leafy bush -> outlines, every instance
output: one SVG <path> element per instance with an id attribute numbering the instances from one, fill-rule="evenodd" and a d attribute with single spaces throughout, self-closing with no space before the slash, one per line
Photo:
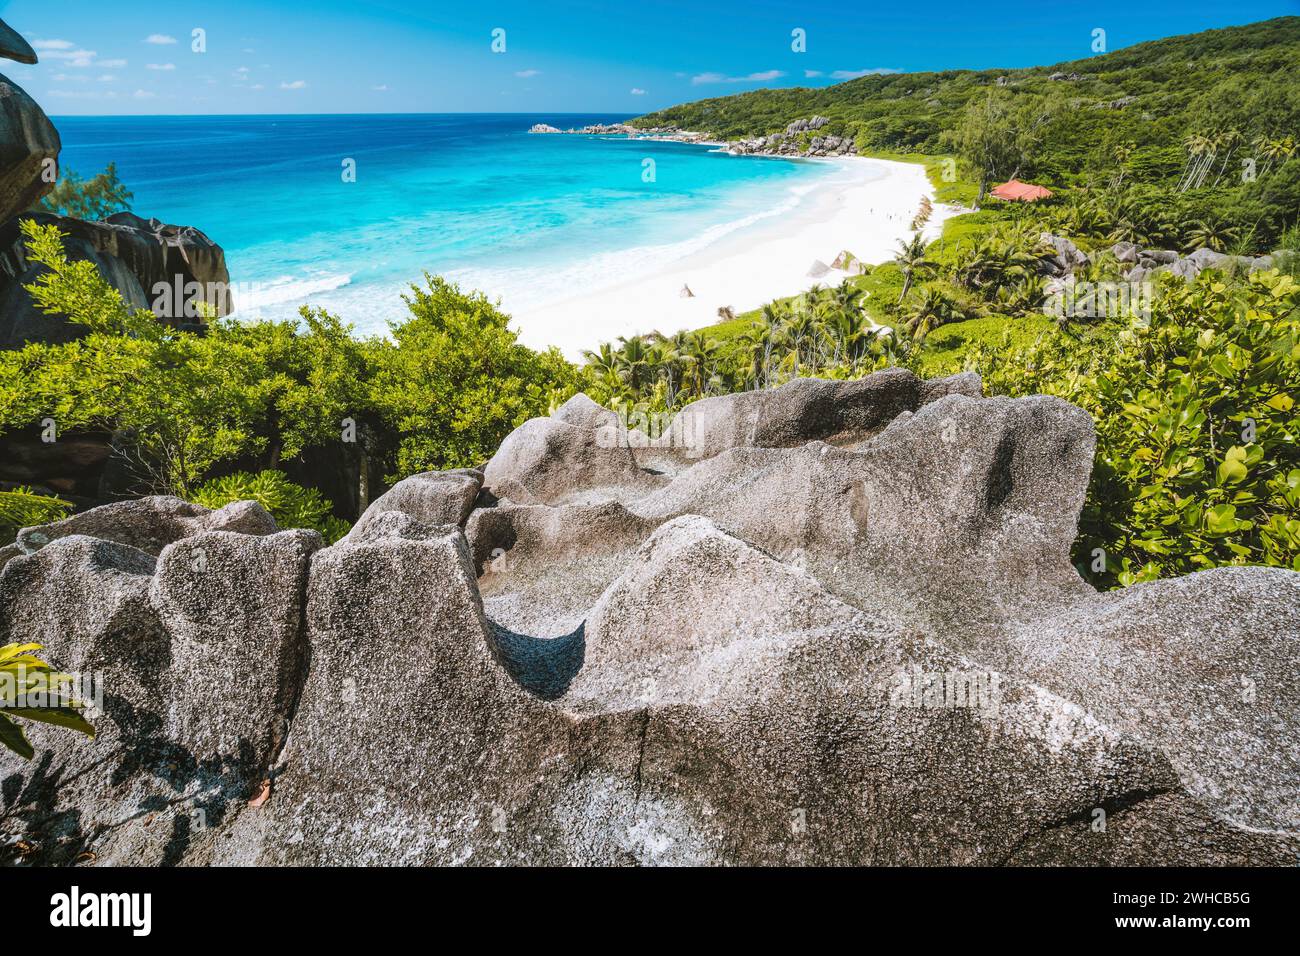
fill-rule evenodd
<path id="1" fill-rule="evenodd" d="M 84 705 L 71 694 L 68 685 L 73 681 L 70 675 L 56 672 L 32 653 L 41 649 L 38 643 L 11 643 L 0 647 L 0 744 L 25 759 L 31 759 L 35 751 L 18 719 L 45 723 L 81 732 L 93 738 L 96 732 L 83 716 Z"/>
<path id="2" fill-rule="evenodd" d="M 316 489 L 303 487 L 292 482 L 281 471 L 267 470 L 259 473 L 239 472 L 210 480 L 195 491 L 191 500 L 208 508 L 217 509 L 236 501 L 252 500 L 262 505 L 282 529 L 303 528 L 318 531 L 330 545 L 347 533 L 349 524 L 331 514 L 332 503 L 322 497 Z"/>
<path id="3" fill-rule="evenodd" d="M 1230 285 L 1214 272 L 1204 272 L 1194 285 L 1168 278 L 1162 283 L 1149 322 L 1137 320 L 1107 347 L 1103 338 L 1076 345 L 1059 338 L 1021 349 L 979 347 L 967 353 L 964 364 L 983 373 L 987 391 L 1013 395 L 1056 394 L 1090 411 L 1096 424 L 1098 443 L 1093 475 L 1081 521 L 1075 557 L 1081 573 L 1101 586 L 1125 585 L 1222 565 L 1256 564 L 1300 569 L 1300 432 L 1293 409 L 1300 390 L 1300 287 L 1292 277 L 1272 270 Z"/>
<path id="4" fill-rule="evenodd" d="M 22 528 L 45 524 L 63 518 L 72 507 L 71 503 L 56 497 L 37 494 L 29 488 L 21 486 L 9 491 L 0 491 L 0 546 L 11 543 Z"/>
<path id="5" fill-rule="evenodd" d="M 577 372 L 554 348 L 538 353 L 518 343 L 517 334 L 508 327 L 511 320 L 481 293 L 466 293 L 439 277 L 425 275 L 425 288 L 413 285 L 405 299 L 411 317 L 391 325 L 392 342 L 378 344 L 371 398 L 387 429 L 397 437 L 395 479 L 421 471 L 478 465 L 490 457 L 509 432 L 532 416 L 545 415 L 556 398 L 567 398 L 577 389 Z"/>
<path id="6" fill-rule="evenodd" d="M 513 428 L 573 394 L 577 372 L 555 349 L 539 353 L 520 345 L 507 317 L 481 294 L 463 292 L 434 276 L 406 298 L 411 317 L 392 327 L 392 340 L 353 337 L 351 327 L 321 309 L 304 308 L 295 322 L 213 320 L 202 335 L 162 326 L 149 311 L 130 309 L 90 262 L 69 262 L 56 227 L 23 222 L 30 259 L 48 269 L 27 287 L 43 312 L 65 314 L 85 331 L 83 338 L 60 344 L 32 343 L 19 350 L 0 351 L 0 434 L 28 428 L 49 414 L 64 432 L 79 428 L 117 431 L 122 454 L 139 491 L 190 497 L 193 489 L 222 466 L 276 471 L 282 459 L 296 459 L 309 449 L 325 449 L 365 477 L 373 470 L 394 480 L 419 471 L 483 462 Z"/>
<path id="7" fill-rule="evenodd" d="M 118 179 L 115 164 L 110 163 L 105 171 L 85 181 L 71 170 L 63 172 L 53 189 L 40 200 L 36 208 L 40 210 L 86 220 L 102 220 L 117 212 L 130 210 L 133 196 Z"/>

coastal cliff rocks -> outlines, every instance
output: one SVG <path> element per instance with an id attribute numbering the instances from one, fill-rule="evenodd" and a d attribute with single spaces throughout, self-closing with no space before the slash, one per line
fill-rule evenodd
<path id="1" fill-rule="evenodd" d="M 65 248 L 71 260 L 93 261 L 103 278 L 118 290 L 129 307 L 151 309 L 159 320 L 171 325 L 194 327 L 204 321 L 199 302 L 211 308 L 216 316 L 227 315 L 234 307 L 223 249 L 200 231 L 191 227 L 168 225 L 154 219 L 147 220 L 123 211 L 103 221 L 86 221 L 45 213 L 26 213 L 0 225 L 0 348 L 19 348 L 28 341 L 61 342 L 78 337 L 84 331 L 60 316 L 46 315 L 36 307 L 25 287 L 35 281 L 44 268 L 29 263 L 19 223 L 26 218 L 57 227 L 64 236 Z"/>
<path id="2" fill-rule="evenodd" d="M 771 155 L 821 157 L 856 155 L 856 146 L 850 137 L 833 134 L 813 135 L 831 122 L 827 117 L 815 116 L 809 119 L 801 119 L 788 124 L 785 130 L 766 136 L 725 143 L 726 151 L 736 155 Z M 562 130 L 548 124 L 537 123 L 527 131 L 532 134 L 617 135 L 635 139 L 656 139 L 698 144 L 709 142 L 709 138 L 703 133 L 681 129 L 675 126 L 643 128 L 620 123 L 610 124 L 594 124 L 583 127 Z"/>
<path id="3" fill-rule="evenodd" d="M 19 87 L 0 74 L 0 221 L 26 209 L 52 188 L 55 180 L 56 162 L 61 146 L 59 135 L 42 109 Z M 37 64 L 37 55 L 27 41 L 0 19 L 0 56 L 27 64 Z"/>
<path id="4" fill-rule="evenodd" d="M 447 471 L 422 473 L 403 479 L 371 503 L 350 531 L 349 536 L 355 538 L 366 536 L 368 527 L 382 515 L 391 512 L 403 513 L 427 525 L 463 525 L 474 505 L 483 481 L 483 473 L 475 469 L 456 469 Z"/>
<path id="5" fill-rule="evenodd" d="M 2 20 L 0 20 L 0 58 L 5 58 L 28 64 L 36 64 L 38 60 L 36 53 L 27 41 Z"/>
<path id="6" fill-rule="evenodd" d="M 202 532 L 220 530 L 249 535 L 268 535 L 278 530 L 272 517 L 260 504 L 250 501 L 235 502 L 215 511 L 169 496 L 151 496 L 101 506 L 54 523 L 22 529 L 15 542 L 23 553 L 30 554 L 63 537 L 82 535 L 123 544 L 156 556 L 168 545 Z"/>
<path id="7" fill-rule="evenodd" d="M 40 727 L 34 762 L 0 754 L 0 845 L 23 846 L 30 861 L 212 864 L 1291 864 L 1300 850 L 1299 573 L 1231 567 L 1106 593 L 1093 592 L 1069 563 L 1095 447 L 1091 419 L 1059 398 L 984 398 L 974 374 L 929 381 L 892 369 L 853 382 L 807 381 L 693 403 L 664 430 L 625 421 L 581 395 L 513 432 L 484 469 L 417 475 L 393 487 L 342 541 L 327 549 L 309 532 L 277 532 L 254 510 L 192 514 L 166 500 L 80 516 L 24 535 L 0 573 L 0 640 L 41 640 L 61 668 L 104 672 L 105 709 L 95 741 Z"/>
<path id="8" fill-rule="evenodd" d="M 292 531 L 263 536 L 209 530 L 164 547 L 158 558 L 128 545 L 78 534 L 58 539 L 36 553 L 7 561 L 0 579 L 0 643 L 35 640 L 71 672 L 94 676 L 101 694 L 91 715 L 97 736 L 84 747 L 74 747 L 71 732 L 40 724 L 27 731 L 39 755 L 29 763 L 0 753 L 1 832 L 29 834 L 31 863 L 175 864 L 259 791 L 285 732 L 301 681 L 305 658 L 301 622 L 309 556 L 321 542 L 313 532 Z"/>
<path id="9" fill-rule="evenodd" d="M 1207 248 L 1200 248 L 1185 256 L 1173 250 L 1144 249 L 1132 242 L 1116 242 L 1108 250 L 1117 262 L 1126 267 L 1125 280 L 1138 283 L 1164 271 L 1191 282 L 1203 269 L 1215 269 L 1224 271 L 1253 272 L 1274 267 L 1273 257 L 1268 255 L 1256 257 L 1227 255 Z M 1093 259 L 1067 238 L 1044 232 L 1039 237 L 1041 243 L 1051 253 L 1040 260 L 1040 271 L 1053 278 L 1049 285 L 1049 293 L 1057 292 L 1072 281 L 1075 271 L 1088 265 Z"/>
<path id="10" fill-rule="evenodd" d="M 507 497 L 519 504 L 545 504 L 580 503 L 588 496 L 584 487 L 574 485 L 573 473 L 583 473 L 589 482 L 604 489 L 619 487 L 633 494 L 655 484 L 655 477 L 639 468 L 629 443 L 619 440 L 619 422 L 616 413 L 595 404 L 582 393 L 567 401 L 551 418 L 531 419 L 509 435 L 484 470 L 484 484 L 495 497 Z"/>
<path id="11" fill-rule="evenodd" d="M 61 146 L 59 135 L 47 116 L 29 95 L 6 77 L 0 74 L 0 222 L 28 208 L 53 187 L 55 181 L 56 163 Z"/>

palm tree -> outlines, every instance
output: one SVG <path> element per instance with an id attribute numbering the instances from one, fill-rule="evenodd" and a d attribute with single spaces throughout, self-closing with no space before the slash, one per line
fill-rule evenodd
<path id="1" fill-rule="evenodd" d="M 714 377 L 714 370 L 718 349 L 717 341 L 708 337 L 704 331 L 696 331 L 687 334 L 685 352 L 691 373 L 694 395 L 701 396 L 706 395 L 706 383 Z"/>
<path id="2" fill-rule="evenodd" d="M 1260 156 L 1267 160 L 1265 168 L 1260 174 L 1261 176 L 1266 174 L 1278 160 L 1285 162 L 1296 150 L 1295 140 L 1289 136 L 1275 139 L 1262 136 L 1255 139 L 1253 144 Z"/>
<path id="3" fill-rule="evenodd" d="M 757 320 L 737 338 L 741 353 L 747 361 L 750 388 L 760 388 L 760 383 L 766 378 L 767 365 L 771 352 L 775 330 L 774 326 L 763 320 Z"/>
<path id="4" fill-rule="evenodd" d="M 648 353 L 644 338 L 638 336 L 630 338 L 620 337 L 621 347 L 616 353 L 618 368 L 620 374 L 628 384 L 633 394 L 640 396 L 643 380 L 649 371 L 647 363 Z"/>
<path id="5" fill-rule="evenodd" d="M 599 376 L 617 373 L 617 361 L 611 343 L 600 343 L 599 351 L 584 350 L 582 353 L 589 367 Z"/>
<path id="6" fill-rule="evenodd" d="M 1190 223 L 1185 246 L 1189 251 L 1204 247 L 1220 252 L 1224 252 L 1229 244 L 1240 237 L 1240 231 L 1235 227 L 1229 226 L 1221 221 L 1196 220 Z"/>
<path id="7" fill-rule="evenodd" d="M 918 340 L 924 339 L 932 329 L 951 321 L 955 312 L 954 303 L 945 293 L 933 286 L 925 286 L 920 294 L 903 312 L 906 319 L 905 328 Z"/>
<path id="8" fill-rule="evenodd" d="M 1218 175 L 1215 180 L 1216 186 L 1222 178 L 1226 171 L 1229 160 L 1243 138 L 1239 130 L 1231 128 L 1222 132 L 1218 138 L 1218 147 L 1224 150 L 1224 158 Z"/>
<path id="9" fill-rule="evenodd" d="M 914 275 L 918 273 L 924 273 L 933 268 L 934 263 L 925 258 L 926 244 L 919 232 L 906 242 L 900 240 L 898 244 L 899 248 L 893 260 L 903 269 L 905 280 L 898 302 L 900 306 L 906 297 Z"/>
<path id="10" fill-rule="evenodd" d="M 1178 193 L 1201 186 L 1216 157 L 1218 145 L 1217 139 L 1213 136 L 1200 133 L 1193 133 L 1184 141 L 1190 157 L 1177 187 Z"/>
<path id="11" fill-rule="evenodd" d="M 779 337 L 782 343 L 789 347 L 794 357 L 796 376 L 800 363 L 812 364 L 812 355 L 815 349 L 818 332 L 818 322 L 813 312 L 805 307 L 797 309 L 789 315 L 780 330 Z"/>

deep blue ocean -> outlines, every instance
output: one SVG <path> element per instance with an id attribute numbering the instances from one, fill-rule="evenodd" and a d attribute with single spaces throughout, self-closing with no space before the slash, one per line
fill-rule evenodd
<path id="1" fill-rule="evenodd" d="M 54 118 L 63 140 L 62 166 L 88 177 L 114 161 L 140 215 L 200 228 L 226 250 L 239 316 L 288 317 L 305 303 L 327 307 L 364 332 L 381 332 L 405 311 L 399 294 L 427 270 L 501 298 L 507 311 L 531 308 L 633 277 L 781 210 L 792 197 L 831 168 L 807 162 L 728 156 L 704 146 L 602 137 L 527 134 L 535 121 L 566 128 L 627 119 L 616 115 L 420 114 L 372 115 Z M 355 182 L 345 182 L 344 160 L 355 161 Z M 653 181 L 646 181 L 647 160 L 653 161 Z"/>

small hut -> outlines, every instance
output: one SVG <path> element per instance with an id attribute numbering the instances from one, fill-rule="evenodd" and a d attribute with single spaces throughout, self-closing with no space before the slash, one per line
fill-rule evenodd
<path id="1" fill-rule="evenodd" d="M 1046 188 L 1035 184 L 1025 183 L 1015 179 L 1011 179 L 1007 182 L 994 187 L 989 194 L 995 198 L 1008 201 L 1033 202 L 1051 197 L 1053 193 Z"/>

